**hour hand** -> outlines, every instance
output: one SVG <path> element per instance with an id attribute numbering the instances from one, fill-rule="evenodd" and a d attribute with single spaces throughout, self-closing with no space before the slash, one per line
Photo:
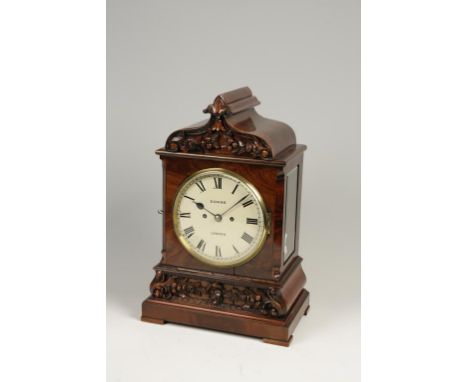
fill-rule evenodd
<path id="1" fill-rule="evenodd" d="M 194 202 L 198 209 L 203 210 L 204 208 L 204 207 L 203 203 L 198 202 Z"/>
<path id="2" fill-rule="evenodd" d="M 217 215 L 205 208 L 203 203 L 199 202 L 193 201 L 197 207 L 198 209 L 207 211 L 209 213 L 216 218 Z"/>
<path id="3" fill-rule="evenodd" d="M 184 197 L 185 197 L 190 200 L 196 205 L 198 209 L 203 210 L 205 210 L 214 216 L 216 214 L 214 214 L 206 209 L 204 206 L 204 204 L 200 202 L 196 202 L 195 199 L 189 196 L 185 195 Z"/>

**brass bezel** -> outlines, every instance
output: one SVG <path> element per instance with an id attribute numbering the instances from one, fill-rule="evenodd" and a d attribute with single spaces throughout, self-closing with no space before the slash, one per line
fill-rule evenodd
<path id="1" fill-rule="evenodd" d="M 254 185 L 249 181 L 239 174 L 229 170 L 221 168 L 209 168 L 207 169 L 199 170 L 188 177 L 181 183 L 176 192 L 176 196 L 172 205 L 172 211 L 174 231 L 180 242 L 190 255 L 205 264 L 220 268 L 236 267 L 244 264 L 251 260 L 260 252 L 264 245 L 267 237 L 270 232 L 270 217 L 267 211 L 263 198 Z M 232 261 L 228 263 L 219 264 L 218 262 L 207 259 L 197 253 L 181 233 L 178 228 L 178 224 L 180 219 L 177 215 L 176 206 L 182 197 L 180 192 L 184 187 L 188 183 L 202 174 L 215 174 L 220 172 L 235 177 L 247 187 L 258 201 L 263 215 L 264 225 L 260 240 L 250 255 L 240 261 Z"/>

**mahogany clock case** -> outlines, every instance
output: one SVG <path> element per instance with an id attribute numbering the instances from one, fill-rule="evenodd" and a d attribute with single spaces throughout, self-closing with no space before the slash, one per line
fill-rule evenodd
<path id="1" fill-rule="evenodd" d="M 292 334 L 302 315 L 306 314 L 309 304 L 309 293 L 303 288 L 306 280 L 298 253 L 303 154 L 306 146 L 297 144 L 292 129 L 285 124 L 264 118 L 257 114 L 253 107 L 260 104 L 247 87 L 219 95 L 206 110 L 211 116 L 209 120 L 175 132 L 169 136 L 165 148 L 155 151 L 161 157 L 163 168 L 163 239 L 162 260 L 154 268 L 156 275 L 150 286 L 151 295 L 143 303 L 142 320 L 157 323 L 171 322 L 225 331 L 263 338 L 265 342 L 288 346 L 292 338 Z M 263 198 L 271 222 L 270 232 L 260 252 L 252 259 L 244 264 L 227 268 L 218 267 L 204 263 L 189 254 L 179 240 L 174 229 L 172 210 L 175 196 L 182 183 L 195 172 L 212 168 L 221 168 L 239 174 L 253 185 Z M 287 175 L 292 169 L 297 169 L 297 183 L 295 199 L 294 250 L 287 258 L 284 252 Z"/>

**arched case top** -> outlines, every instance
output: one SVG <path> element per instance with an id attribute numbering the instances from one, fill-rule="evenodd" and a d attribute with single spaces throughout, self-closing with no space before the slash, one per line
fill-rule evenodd
<path id="1" fill-rule="evenodd" d="M 291 127 L 285 123 L 265 118 L 258 114 L 254 108 L 260 103 L 247 86 L 216 96 L 212 104 L 205 108 L 203 112 L 211 114 L 209 119 L 174 132 L 168 137 L 164 149 L 156 151 L 160 154 L 164 152 L 199 154 L 218 156 L 244 157 L 263 160 L 275 160 L 280 153 L 287 149 L 292 150 L 296 144 L 296 137 Z"/>

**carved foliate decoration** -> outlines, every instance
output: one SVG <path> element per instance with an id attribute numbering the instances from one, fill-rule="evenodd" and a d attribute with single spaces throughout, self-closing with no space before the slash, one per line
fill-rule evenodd
<path id="1" fill-rule="evenodd" d="M 171 134 L 167 140 L 165 149 L 172 152 L 197 153 L 205 154 L 208 153 L 226 155 L 235 155 L 263 159 L 272 159 L 272 151 L 268 144 L 261 138 L 253 134 L 242 133 L 229 124 L 229 115 L 251 109 L 259 103 L 257 99 L 251 95 L 245 98 L 240 99 L 230 104 L 226 103 L 219 95 L 203 112 L 210 113 L 211 117 L 205 125 L 197 127 L 181 129 Z"/>
<path id="2" fill-rule="evenodd" d="M 235 286 L 222 283 L 177 276 L 169 274 L 158 269 L 150 287 L 153 298 L 177 301 L 182 300 L 189 303 L 199 305 L 206 305 L 211 307 L 239 309 L 272 317 L 279 317 L 286 314 L 285 304 L 275 288 L 255 288 L 239 286 Z"/>

